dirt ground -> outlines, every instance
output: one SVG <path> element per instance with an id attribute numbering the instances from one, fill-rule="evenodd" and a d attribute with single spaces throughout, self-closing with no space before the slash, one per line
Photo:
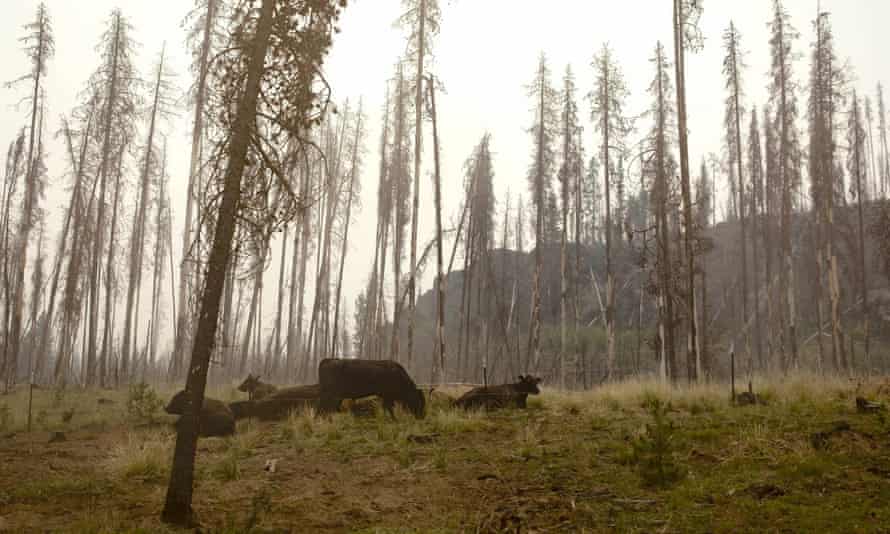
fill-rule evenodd
<path id="1" fill-rule="evenodd" d="M 421 422 L 402 412 L 395 422 L 379 413 L 369 418 L 340 414 L 327 421 L 302 412 L 280 422 L 240 421 L 236 437 L 200 439 L 194 508 L 205 532 L 890 532 L 890 425 L 885 412 L 857 414 L 852 387 L 803 386 L 765 392 L 766 405 L 735 407 L 716 389 L 685 392 L 649 389 L 644 385 L 584 394 L 546 393 L 532 400 L 529 409 L 465 414 L 435 401 Z M 60 418 L 69 403 L 44 400 L 40 424 L 29 434 L 18 426 L 0 433 L 0 532 L 166 532 L 159 520 L 167 483 L 174 436 L 168 416 L 159 416 L 154 423 L 134 422 L 123 415 L 126 392 L 84 393 L 70 404 L 81 407 L 63 424 Z M 663 484 L 647 482 L 644 469 L 656 457 L 679 474 Z M 659 396 L 667 403 L 665 424 L 658 430 L 646 400 Z M 668 446 L 652 457 L 651 445 L 660 434 Z M 101 395 L 114 397 L 115 404 L 96 404 Z M 54 432 L 64 432 L 64 440 L 50 442 Z M 876 386 L 871 398 L 883 399 Z M 274 460 L 274 472 L 265 467 Z"/>

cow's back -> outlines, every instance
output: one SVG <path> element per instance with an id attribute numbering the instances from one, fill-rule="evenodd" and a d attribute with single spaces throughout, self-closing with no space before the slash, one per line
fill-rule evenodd
<path id="1" fill-rule="evenodd" d="M 326 359 L 319 363 L 319 384 L 322 395 L 339 398 L 358 398 L 371 395 L 392 394 L 399 394 L 416 388 L 413 381 L 401 365 L 389 360 L 364 360 Z"/>

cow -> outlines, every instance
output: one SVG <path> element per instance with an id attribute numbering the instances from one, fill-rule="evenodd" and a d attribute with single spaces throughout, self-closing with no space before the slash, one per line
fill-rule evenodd
<path id="1" fill-rule="evenodd" d="M 231 409 L 224 402 L 214 399 L 205 397 L 199 415 L 199 435 L 204 437 L 227 436 L 235 433 L 235 418 Z M 191 400 L 191 396 L 187 391 L 183 390 L 174 395 L 164 410 L 170 414 L 183 415 Z M 178 432 L 184 422 L 184 417 L 177 419 L 176 427 Z"/>
<path id="2" fill-rule="evenodd" d="M 276 386 L 261 381 L 259 375 L 248 374 L 247 378 L 236 388 L 240 391 L 248 393 L 250 400 L 260 400 L 276 392 L 278 388 Z"/>
<path id="3" fill-rule="evenodd" d="M 296 386 L 278 389 L 273 393 L 259 400 L 239 401 L 228 404 L 237 420 L 246 417 L 257 417 L 262 420 L 273 420 L 285 418 L 291 410 L 307 407 L 317 408 L 319 396 L 319 385 L 315 385 Z"/>
<path id="4" fill-rule="evenodd" d="M 343 399 L 355 399 L 375 395 L 381 397 L 384 409 L 391 417 L 396 418 L 393 411 L 394 403 L 398 403 L 410 411 L 418 419 L 424 417 L 425 399 L 422 391 L 417 388 L 414 382 L 402 366 L 391 360 L 329 359 L 324 359 L 319 364 L 318 371 L 320 391 L 319 412 L 326 413 L 339 409 L 340 403 Z"/>
<path id="5" fill-rule="evenodd" d="M 527 408 L 527 395 L 532 394 L 539 394 L 540 390 L 538 386 L 542 379 L 528 375 L 520 375 L 516 383 L 474 388 L 463 395 L 454 402 L 455 406 L 466 409 L 473 409 L 477 408 L 492 409 L 510 407 Z"/>

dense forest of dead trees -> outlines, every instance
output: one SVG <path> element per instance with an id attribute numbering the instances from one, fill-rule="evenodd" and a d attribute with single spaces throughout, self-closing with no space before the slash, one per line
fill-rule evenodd
<path id="1" fill-rule="evenodd" d="M 495 154 L 491 147 L 499 132 L 481 133 L 461 176 L 443 176 L 437 98 L 449 81 L 438 79 L 432 49 L 444 18 L 437 0 L 405 0 L 399 23 L 406 35 L 405 53 L 395 61 L 382 110 L 369 110 L 362 100 L 333 103 L 320 66 L 340 4 L 299 12 L 297 2 L 265 0 L 255 11 L 235 0 L 200 0 L 186 22 L 192 62 L 188 109 L 184 109 L 163 48 L 151 73 L 136 72 L 133 24 L 120 9 L 110 14 L 79 104 L 60 121 L 64 168 L 49 168 L 44 140 L 58 127 L 47 114 L 46 70 L 55 50 L 50 13 L 42 3 L 23 35 L 31 70 L 10 85 L 27 97 L 22 129 L 9 143 L 0 199 L 2 377 L 5 390 L 19 383 L 110 386 L 136 381 L 180 381 L 188 375 L 190 355 L 207 350 L 209 380 L 223 382 L 255 371 L 287 383 L 313 381 L 319 360 L 330 357 L 392 358 L 429 382 L 479 382 L 532 371 L 565 388 L 579 388 L 640 373 L 676 382 L 725 377 L 731 351 L 747 375 L 806 368 L 847 373 L 887 370 L 888 251 L 886 222 L 890 161 L 883 87 L 859 88 L 852 66 L 841 60 L 828 12 L 819 12 L 812 24 L 808 74 L 803 82 L 803 39 L 780 0 L 772 0 L 768 42 L 753 43 L 732 20 L 722 36 L 725 103 L 723 151 L 702 161 L 696 177 L 689 156 L 686 56 L 705 46 L 698 22 L 703 13 L 700 1 L 673 0 L 673 44 L 654 43 L 649 88 L 628 87 L 614 51 L 605 43 L 592 56 L 593 87 L 580 87 L 569 64 L 558 86 L 551 80 L 556 69 L 542 52 L 527 86 L 530 144 Z M 191 131 L 187 193 L 182 206 L 171 203 L 167 139 L 177 114 L 187 118 Z M 350 230 L 374 172 L 377 196 L 373 254 L 349 258 Z M 527 190 L 499 200 L 494 183 L 499 158 L 528 158 Z M 46 178 L 65 175 L 68 196 L 57 236 L 46 233 Z M 768 47 L 772 63 L 766 81 L 746 69 L 746 47 Z M 214 265 L 223 208 L 230 217 L 231 261 Z M 199 329 L 211 284 L 218 293 L 219 316 L 211 333 Z M 443 180 L 463 183 L 457 212 L 443 213 Z M 255 83 L 249 133 L 238 132 L 241 109 L 234 107 Z M 319 38 L 310 52 L 287 42 L 286 24 Z M 350 296 L 344 289 L 344 273 L 367 270 L 362 292 Z M 745 85 L 767 81 L 769 100 L 758 103 L 746 95 Z M 269 57 L 248 58 L 247 45 L 266 35 Z M 650 106 L 628 110 L 628 94 L 647 91 Z M 228 184 L 236 143 L 243 143 L 235 185 Z M 288 72 L 287 53 L 307 61 L 306 72 Z M 418 220 L 432 210 L 433 235 L 424 235 Z M 433 206 L 421 206 L 418 195 L 425 186 L 435 193 Z M 174 234 L 173 211 L 183 210 L 184 227 Z M 372 149 L 380 164 L 373 169 L 363 163 Z M 419 292 L 424 276 L 433 279 L 432 292 Z M 380 137 L 368 145 L 373 123 L 381 125 Z M 717 184 L 731 192 L 718 200 Z M 251 72 L 253 59 L 265 63 Z"/>

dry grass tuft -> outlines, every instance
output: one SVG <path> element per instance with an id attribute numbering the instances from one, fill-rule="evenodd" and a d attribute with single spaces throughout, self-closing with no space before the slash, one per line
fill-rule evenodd
<path id="1" fill-rule="evenodd" d="M 114 475 L 122 478 L 141 480 L 147 482 L 157 482 L 166 478 L 171 464 L 175 434 L 168 431 L 154 431 L 143 433 L 128 432 L 123 441 L 113 446 L 105 463 L 106 468 Z"/>

